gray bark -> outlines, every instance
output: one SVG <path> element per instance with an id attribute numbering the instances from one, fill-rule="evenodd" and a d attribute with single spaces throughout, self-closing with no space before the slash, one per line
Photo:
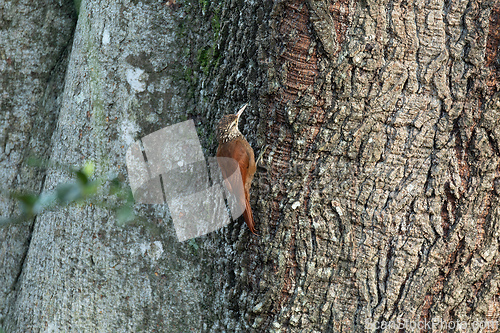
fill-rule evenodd
<path id="1" fill-rule="evenodd" d="M 50 147 L 51 135 L 60 108 L 64 79 L 76 18 L 72 4 L 55 1 L 36 2 L 28 1 L 0 1 L 0 164 L 0 188 L 3 194 L 9 189 L 22 188 L 39 192 L 44 182 L 44 174 L 35 169 L 25 167 L 24 162 L 29 155 L 47 156 Z M 5 319 L 6 313 L 11 309 L 16 298 L 15 290 L 30 242 L 32 222 L 0 229 L 0 325 Z M 0 216 L 5 218 L 16 214 L 16 204 L 3 195 L 0 198 Z"/>
<path id="2" fill-rule="evenodd" d="M 5 19 L 1 29 L 24 34 L 24 39 L 1 39 L 0 59 L 8 75 L 2 75 L 2 112 L 2 186 L 49 190 L 69 177 L 58 168 L 42 175 L 20 166 L 30 149 L 65 164 L 80 165 L 87 160 L 96 160 L 98 175 L 114 169 L 123 174 L 126 147 L 139 138 L 173 123 L 194 117 L 207 157 L 214 153 L 213 131 L 219 118 L 250 100 L 250 108 L 239 125 L 258 155 L 267 146 L 253 183 L 251 201 L 260 237 L 252 236 L 241 221 L 196 241 L 200 248 L 177 242 L 166 206 L 137 205 L 137 210 L 162 231 L 158 234 L 139 226 L 119 228 L 112 213 L 86 203 L 43 214 L 30 223 L 2 229 L 1 322 L 8 332 L 41 331 L 219 331 L 291 332 L 398 331 L 399 327 L 382 328 L 383 323 L 431 321 L 466 324 L 499 318 L 498 242 L 500 214 L 500 78 L 500 7 L 497 1 L 331 1 L 223 2 L 86 1 L 82 3 L 74 34 L 70 6 L 48 1 L 38 7 L 17 2 L 4 4 L 3 18 L 37 9 L 25 22 Z M 2 215 L 14 212 L 13 203 L 3 200 Z M 50 20 L 57 22 L 59 35 L 46 30 Z M 33 39 L 38 32 L 46 32 L 38 45 Z"/>
<path id="3" fill-rule="evenodd" d="M 201 35 L 183 36 L 178 25 L 185 12 L 159 2 L 82 1 L 74 37 L 72 33 L 76 18 L 72 13 L 72 2 L 58 3 L 49 1 L 38 9 L 32 4 L 5 3 L 15 20 L 36 9 L 40 11 L 40 15 L 30 17 L 34 22 L 20 22 L 6 28 L 11 39 L 2 41 L 6 46 L 26 56 L 24 62 L 2 75 L 4 94 L 16 99 L 17 105 L 3 104 L 5 120 L 2 124 L 5 138 L 19 145 L 23 143 L 12 128 L 16 120 L 13 114 L 22 112 L 23 121 L 32 121 L 30 127 L 40 129 L 40 140 L 46 145 L 36 152 L 64 165 L 80 166 L 87 160 L 96 161 L 96 175 L 102 175 L 109 171 L 125 174 L 125 155 L 128 145 L 148 133 L 184 119 L 189 107 L 180 57 L 183 53 L 182 36 L 194 44 Z M 207 256 L 201 257 L 190 245 L 177 243 L 166 207 L 143 207 L 143 213 L 151 223 L 159 226 L 163 232 L 155 234 L 142 227 L 119 228 L 112 213 L 87 203 L 37 215 L 32 227 L 23 225 L 2 229 L 2 279 L 7 279 L 2 297 L 2 326 L 9 332 L 47 331 L 110 332 L 162 331 L 183 332 L 201 329 L 200 309 Z M 43 191 L 49 191 L 59 184 L 69 181 L 69 175 L 58 168 L 52 168 L 43 179 Z M 11 157 L 3 167 L 4 176 L 22 163 L 22 159 Z M 10 148 L 13 153 L 23 155 L 30 148 L 26 145 Z M 57 61 L 67 65 L 65 76 L 58 76 Z M 22 179 L 32 187 L 38 190 L 42 182 L 31 179 Z M 6 187 L 21 188 L 23 184 L 9 180 L 4 183 Z M 32 129 L 21 122 L 23 133 L 27 138 Z M 13 214 L 13 208 L 6 203 L 3 215 Z M 186 31 L 190 32 L 197 21 L 187 21 Z M 6 51 L 6 57 L 21 61 Z M 44 79 L 31 83 L 31 77 Z M 192 16 L 201 11 L 194 7 Z M 56 79 L 60 79 L 54 86 L 49 83 Z M 32 106 L 26 106 L 26 101 L 33 101 Z M 71 52 L 63 52 L 71 45 Z M 48 123 L 55 116 L 58 121 Z"/>

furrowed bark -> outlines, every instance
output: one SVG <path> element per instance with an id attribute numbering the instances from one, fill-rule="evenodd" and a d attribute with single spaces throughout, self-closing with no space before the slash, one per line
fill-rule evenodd
<path id="1" fill-rule="evenodd" d="M 243 239 L 245 250 L 234 258 L 235 281 L 227 286 L 227 297 L 239 315 L 223 318 L 235 327 L 258 331 L 372 331 L 386 323 L 430 321 L 464 323 L 497 319 L 498 205 L 499 152 L 498 147 L 498 4 L 494 2 L 431 1 L 427 3 L 400 1 L 363 2 L 282 1 L 275 3 L 270 15 L 268 35 L 257 37 L 261 68 L 267 72 L 267 87 L 260 99 L 261 120 L 257 131 L 269 146 L 264 156 L 266 167 L 257 172 L 256 219 L 262 239 Z M 381 331 L 396 331 L 394 326 Z"/>
<path id="2" fill-rule="evenodd" d="M 493 0 L 371 1 L 289 1 L 157 2 L 143 1 L 117 2 L 83 1 L 70 54 L 56 130 L 44 146 L 53 159 L 77 166 L 87 159 L 98 161 L 98 173 L 123 168 L 126 148 L 131 142 L 168 125 L 193 118 L 207 156 L 215 154 L 214 131 L 219 118 L 249 101 L 250 105 L 239 126 L 258 155 L 263 153 L 250 193 L 258 237 L 253 236 L 241 220 L 215 233 L 196 240 L 196 244 L 177 244 L 166 207 L 136 207 L 162 230 L 159 235 L 140 227 L 118 229 L 111 213 L 87 204 L 41 215 L 35 220 L 31 240 L 26 229 L 19 243 L 30 242 L 14 252 L 7 277 L 14 289 L 2 295 L 3 326 L 9 331 L 45 330 L 166 331 L 320 332 L 411 331 L 413 324 L 436 322 L 442 325 L 425 331 L 444 331 L 450 323 L 465 325 L 475 332 L 498 320 L 500 189 L 500 52 L 500 5 Z M 51 169 L 42 187 L 49 190 L 68 175 Z M 18 176 L 5 173 L 6 187 Z M 13 150 L 21 156 L 27 148 L 21 146 Z M 19 264 L 28 247 L 22 270 Z M 59 47 L 60 58 L 66 46 Z"/>

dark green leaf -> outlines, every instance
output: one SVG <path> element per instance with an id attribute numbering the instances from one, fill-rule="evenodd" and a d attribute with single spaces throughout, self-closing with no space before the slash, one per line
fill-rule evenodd
<path id="1" fill-rule="evenodd" d="M 112 179 L 111 178 L 110 185 L 110 189 L 109 194 L 112 195 L 116 194 L 121 188 L 121 184 L 118 178 L 116 177 Z"/>
<path id="2" fill-rule="evenodd" d="M 80 169 L 81 170 L 76 170 L 75 173 L 76 176 L 78 181 L 82 184 L 85 185 L 89 182 L 88 176 Z"/>
<path id="3" fill-rule="evenodd" d="M 32 207 L 36 202 L 38 199 L 37 195 L 26 193 L 23 194 L 14 194 L 13 197 L 21 202 L 28 207 Z"/>

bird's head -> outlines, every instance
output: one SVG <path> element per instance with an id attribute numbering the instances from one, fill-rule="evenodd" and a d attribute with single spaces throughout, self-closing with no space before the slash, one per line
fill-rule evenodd
<path id="1" fill-rule="evenodd" d="M 238 122 L 241 115 L 247 106 L 248 104 L 247 102 L 236 114 L 232 114 L 223 116 L 219 122 L 217 129 L 217 138 L 219 143 L 224 143 L 229 141 L 241 135 L 242 135 L 238 128 Z"/>

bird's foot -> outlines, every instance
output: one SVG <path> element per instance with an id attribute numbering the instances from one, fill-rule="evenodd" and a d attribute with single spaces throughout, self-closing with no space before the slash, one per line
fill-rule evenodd
<path id="1" fill-rule="evenodd" d="M 262 158 L 264 154 L 269 146 L 270 145 L 266 145 L 261 151 L 257 159 L 256 164 L 258 167 L 259 162 Z"/>

